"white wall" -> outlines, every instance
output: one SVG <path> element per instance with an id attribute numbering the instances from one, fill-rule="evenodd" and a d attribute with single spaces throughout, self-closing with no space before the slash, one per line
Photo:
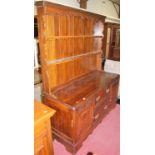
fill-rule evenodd
<path id="1" fill-rule="evenodd" d="M 112 2 L 111 2 L 108 0 L 88 0 L 87 5 L 87 10 L 93 12 L 103 15 L 115 18 L 118 18 L 117 13 L 115 10 L 114 6 L 113 6 Z"/>
<path id="2" fill-rule="evenodd" d="M 77 0 L 47 0 L 47 1 L 51 2 L 65 5 L 73 7 L 79 8 L 79 2 L 78 4 Z M 34 0 L 37 1 L 41 1 L 39 0 Z"/>
<path id="3" fill-rule="evenodd" d="M 111 23 L 114 18 L 114 22 L 119 22 L 118 16 L 116 11 L 112 3 L 113 2 L 111 2 L 108 0 L 88 0 L 87 3 L 87 8 L 86 10 L 90 12 L 92 12 L 106 16 L 111 19 Z M 76 8 L 80 9 L 79 4 L 77 1 L 78 0 L 49 0 L 47 1 L 52 2 L 65 5 Z M 36 8 L 35 10 L 35 15 L 36 13 Z M 36 0 L 34 1 L 38 1 L 40 0 Z"/>

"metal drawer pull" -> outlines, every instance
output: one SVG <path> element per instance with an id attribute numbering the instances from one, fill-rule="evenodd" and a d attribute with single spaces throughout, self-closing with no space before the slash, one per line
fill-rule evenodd
<path id="1" fill-rule="evenodd" d="M 99 114 L 98 114 L 93 118 L 96 119 L 99 117 Z"/>
<path id="2" fill-rule="evenodd" d="M 106 93 L 109 93 L 109 89 L 106 89 Z"/>
<path id="3" fill-rule="evenodd" d="M 96 99 L 96 101 L 99 101 L 101 97 L 102 96 L 98 96 Z"/>
<path id="4" fill-rule="evenodd" d="M 108 107 L 107 104 L 104 108 L 105 109 L 109 108 Z"/>
<path id="5" fill-rule="evenodd" d="M 85 96 L 84 98 L 83 96 L 83 100 L 86 100 Z"/>

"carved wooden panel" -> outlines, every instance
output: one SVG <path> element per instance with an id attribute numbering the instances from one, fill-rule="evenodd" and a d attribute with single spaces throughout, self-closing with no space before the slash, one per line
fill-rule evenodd
<path id="1" fill-rule="evenodd" d="M 91 13 L 86 12 L 55 4 L 46 2 L 38 2 L 38 19 L 39 37 L 39 41 L 41 52 L 42 75 L 43 81 L 43 87 L 44 92 L 50 93 L 51 89 L 56 86 L 63 84 L 75 78 L 85 74 L 93 70 L 97 69 L 101 69 L 101 58 L 102 46 L 103 32 L 104 16 L 102 16 Z M 100 24 L 101 28 L 97 26 Z"/>

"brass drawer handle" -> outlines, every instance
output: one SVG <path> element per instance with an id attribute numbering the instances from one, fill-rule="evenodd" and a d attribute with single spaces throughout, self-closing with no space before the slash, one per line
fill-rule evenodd
<path id="1" fill-rule="evenodd" d="M 104 108 L 105 109 L 109 108 L 108 107 L 107 104 Z"/>
<path id="2" fill-rule="evenodd" d="M 101 97 L 102 96 L 98 96 L 96 99 L 96 101 L 99 101 Z"/>
<path id="3" fill-rule="evenodd" d="M 86 100 L 86 98 L 84 97 L 81 99 Z"/>
<path id="4" fill-rule="evenodd" d="M 109 93 L 110 90 L 108 89 L 110 88 L 106 89 L 106 93 Z"/>
<path id="5" fill-rule="evenodd" d="M 93 118 L 96 119 L 99 117 L 99 114 L 98 114 Z"/>

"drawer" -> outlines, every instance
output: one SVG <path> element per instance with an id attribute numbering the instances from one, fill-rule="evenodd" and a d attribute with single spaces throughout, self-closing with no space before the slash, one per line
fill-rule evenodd
<path id="1" fill-rule="evenodd" d="M 95 127 L 103 118 L 109 111 L 109 107 L 106 103 L 105 105 L 102 105 L 98 107 L 94 113 L 93 119 L 93 123 Z"/>
<path id="2" fill-rule="evenodd" d="M 95 108 L 94 113 L 94 117 L 96 117 L 96 114 L 99 113 L 104 113 L 106 111 L 108 111 L 106 110 L 110 107 L 109 106 L 106 102 L 105 104 L 100 104 Z"/>
<path id="3" fill-rule="evenodd" d="M 93 105 L 95 101 L 94 102 L 94 97 L 90 96 L 92 97 L 83 97 L 81 101 L 79 101 L 79 106 L 77 107 L 77 111 L 80 112 L 84 110 L 85 109 L 86 109 L 92 105 Z"/>
<path id="4" fill-rule="evenodd" d="M 105 90 L 101 90 L 96 93 L 97 95 L 95 97 L 95 103 L 99 102 L 101 99 L 106 98 L 106 97 L 110 92 L 110 86 L 108 86 Z"/>
<path id="5" fill-rule="evenodd" d="M 110 93 L 110 86 L 109 86 L 105 89 L 105 93 L 106 95 Z"/>
<path id="6" fill-rule="evenodd" d="M 104 91 L 99 91 L 95 97 L 95 103 L 97 103 L 102 99 L 104 98 Z"/>

